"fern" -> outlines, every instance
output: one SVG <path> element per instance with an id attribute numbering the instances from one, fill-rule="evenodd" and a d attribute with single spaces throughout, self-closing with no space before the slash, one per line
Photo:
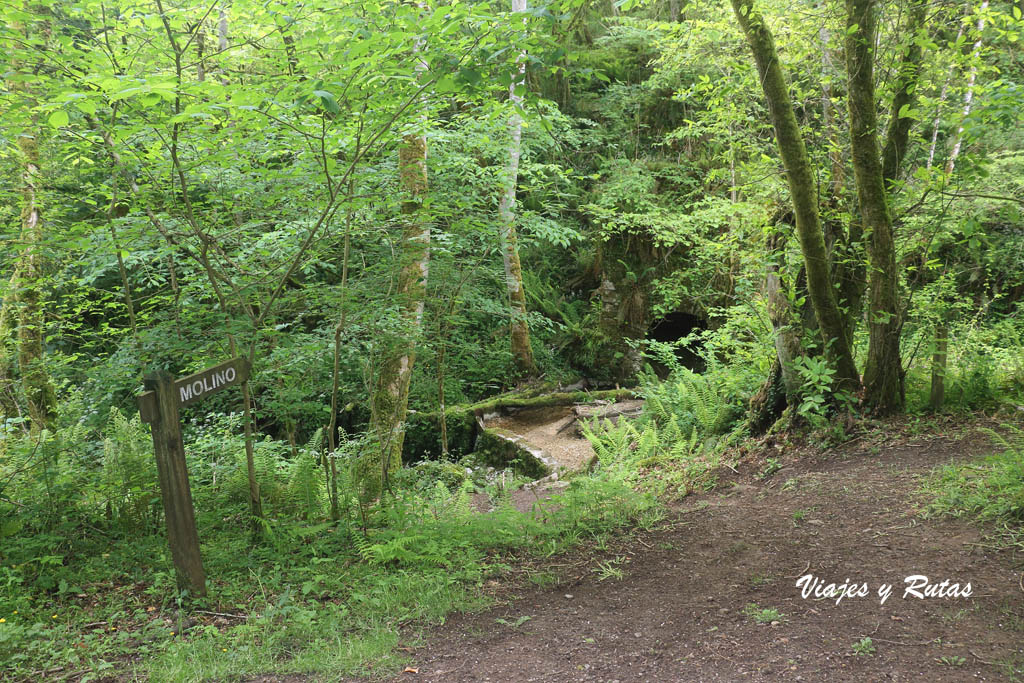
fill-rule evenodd
<path id="1" fill-rule="evenodd" d="M 103 444 L 103 457 L 100 475 L 100 493 L 106 514 L 111 521 L 126 531 L 139 530 L 156 521 L 160 512 L 155 462 L 152 453 L 150 439 L 145 433 L 138 415 L 129 420 L 115 406 L 110 412 Z M 62 438 L 75 437 L 74 429 Z"/>
<path id="2" fill-rule="evenodd" d="M 291 463 L 286 498 L 287 508 L 301 518 L 310 521 L 322 516 L 325 501 L 326 485 L 324 471 L 318 466 L 319 454 L 319 446 L 322 440 L 322 429 L 318 429 L 305 447 Z"/>

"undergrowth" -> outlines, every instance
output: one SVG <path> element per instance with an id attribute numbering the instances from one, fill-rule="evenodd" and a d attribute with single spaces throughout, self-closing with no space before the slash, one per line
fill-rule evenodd
<path id="1" fill-rule="evenodd" d="M 616 424 L 609 420 L 595 420 L 584 427 L 584 434 L 592 444 L 601 469 L 613 477 L 658 495 L 683 496 L 696 490 L 709 490 L 716 485 L 715 472 L 727 447 L 742 434 L 733 427 L 739 412 L 719 376 L 711 373 L 697 374 L 683 367 L 676 367 L 668 379 L 662 382 L 652 375 L 645 375 L 640 391 L 646 401 L 642 414 L 636 419 L 621 418 Z"/>
<path id="2" fill-rule="evenodd" d="M 512 508 L 507 493 L 483 488 L 453 467 L 411 468 L 383 501 L 361 501 L 351 481 L 350 467 L 358 451 L 358 438 L 347 439 L 338 454 L 341 521 L 330 523 L 318 435 L 301 447 L 266 439 L 257 443 L 255 461 L 266 508 L 259 543 L 250 540 L 242 444 L 229 415 L 189 427 L 186 447 L 209 593 L 204 599 L 178 592 L 163 528 L 162 507 L 155 491 L 155 467 L 146 426 L 114 410 L 99 434 L 86 429 L 78 419 L 36 438 L 8 438 L 0 448 L 0 679 L 30 681 L 67 677 L 91 680 L 110 675 L 160 681 L 217 681 L 267 673 L 361 674 L 394 666 L 400 627 L 441 621 L 450 611 L 482 605 L 479 589 L 487 579 L 501 575 L 523 552 L 549 557 L 628 525 L 650 526 L 662 515 L 653 497 L 637 493 L 617 477 L 579 475 L 563 493 L 535 504 L 527 514 Z M 471 496 L 479 491 L 491 494 L 497 510 L 481 515 L 471 506 Z"/>
<path id="3" fill-rule="evenodd" d="M 932 500 L 926 510 L 926 514 L 944 514 L 958 517 L 967 516 L 996 525 L 1000 542 L 1024 548 L 1024 431 L 1012 425 L 1003 425 L 1006 435 L 990 430 L 984 430 L 1002 451 L 972 463 L 947 465 L 938 469 L 925 485 L 925 492 Z"/>

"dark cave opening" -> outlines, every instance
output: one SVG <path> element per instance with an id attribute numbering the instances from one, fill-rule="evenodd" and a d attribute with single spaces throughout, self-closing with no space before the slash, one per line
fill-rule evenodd
<path id="1" fill-rule="evenodd" d="M 707 322 L 695 315 L 679 312 L 674 312 L 666 315 L 652 324 L 648 329 L 647 339 L 660 342 L 669 343 L 675 342 L 693 333 L 707 330 Z M 703 372 L 705 368 L 705 361 L 698 353 L 701 343 L 697 341 L 687 346 L 676 347 L 675 355 L 678 362 L 685 367 L 695 372 Z M 665 364 L 652 360 L 652 366 L 660 377 L 667 376 L 669 369 Z"/>

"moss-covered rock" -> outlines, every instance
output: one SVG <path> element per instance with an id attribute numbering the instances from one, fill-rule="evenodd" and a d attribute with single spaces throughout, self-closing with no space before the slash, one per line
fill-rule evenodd
<path id="1" fill-rule="evenodd" d="M 541 452 L 531 448 L 518 436 L 506 430 L 498 428 L 488 428 L 481 431 L 474 454 L 474 460 L 480 464 L 500 469 L 511 468 L 517 474 L 534 479 L 538 479 L 551 473 L 552 467 L 544 458 Z"/>
<path id="2" fill-rule="evenodd" d="M 477 417 L 510 409 L 538 408 L 586 403 L 598 400 L 618 400 L 635 397 L 633 391 L 625 389 L 588 392 L 584 391 L 544 393 L 537 395 L 537 387 L 525 391 L 501 395 L 473 404 L 448 407 L 446 414 L 446 422 L 449 456 L 455 459 L 469 454 L 479 447 L 479 435 L 481 431 Z M 438 459 L 441 454 L 441 422 L 439 412 L 424 413 L 410 413 L 407 418 L 402 462 L 409 463 Z"/>
<path id="3" fill-rule="evenodd" d="M 438 459 L 442 453 L 441 442 L 441 426 L 439 413 L 411 413 L 407 418 L 405 440 L 403 450 L 403 462 L 408 463 Z M 457 406 L 446 411 L 446 423 L 449 455 L 456 459 L 473 451 L 475 444 L 478 427 L 475 415 L 470 406 Z"/>

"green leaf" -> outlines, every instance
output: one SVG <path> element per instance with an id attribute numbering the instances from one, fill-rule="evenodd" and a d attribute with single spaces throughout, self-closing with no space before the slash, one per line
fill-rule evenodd
<path id="1" fill-rule="evenodd" d="M 438 80 L 435 87 L 438 92 L 443 93 L 452 92 L 458 89 L 453 78 L 449 75 L 445 75 Z"/>
<path id="2" fill-rule="evenodd" d="M 69 121 L 69 116 L 65 110 L 61 109 L 52 112 L 48 118 L 48 123 L 55 128 L 59 128 L 68 125 Z"/>
<path id="3" fill-rule="evenodd" d="M 332 114 L 340 114 L 340 108 L 334 95 L 328 91 L 322 90 L 314 90 L 312 94 L 315 96 L 319 97 L 325 109 Z"/>
<path id="4" fill-rule="evenodd" d="M 75 106 L 81 111 L 89 115 L 95 114 L 98 108 L 96 103 L 92 100 L 85 99 L 75 100 Z"/>

